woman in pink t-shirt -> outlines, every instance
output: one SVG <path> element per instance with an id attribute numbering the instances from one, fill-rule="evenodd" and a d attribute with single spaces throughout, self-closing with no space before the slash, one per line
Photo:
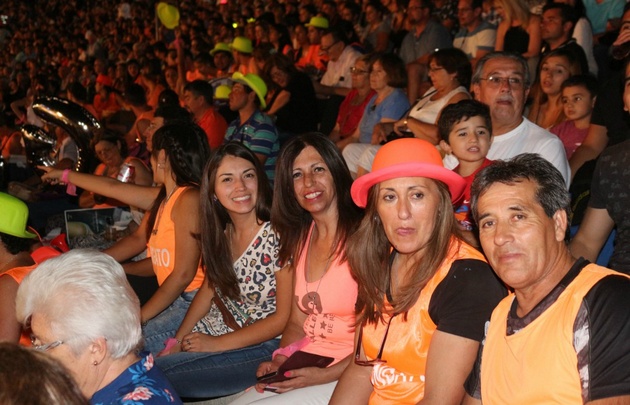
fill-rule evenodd
<path id="1" fill-rule="evenodd" d="M 273 361 L 262 363 L 258 369 L 257 376 L 276 371 L 296 350 L 334 358 L 333 364 L 325 368 L 308 367 L 289 371 L 285 375 L 291 379 L 270 385 L 259 384 L 237 400 L 235 404 L 300 403 L 307 397 L 311 403 L 327 404 L 339 377 L 350 361 L 354 345 L 356 285 L 345 257 L 346 240 L 354 232 L 361 218 L 361 212 L 352 202 L 349 191 L 352 179 L 340 153 L 332 141 L 320 134 L 311 133 L 294 137 L 285 145 L 278 159 L 272 211 L 272 222 L 281 236 L 280 257 L 282 261 L 291 261 L 295 272 L 295 289 L 291 315 L 283 333 L 279 351 L 274 352 Z"/>

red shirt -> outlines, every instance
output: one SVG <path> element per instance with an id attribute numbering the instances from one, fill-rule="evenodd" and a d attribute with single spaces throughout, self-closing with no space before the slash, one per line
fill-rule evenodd
<path id="1" fill-rule="evenodd" d="M 225 120 L 214 108 L 210 107 L 206 111 L 200 120 L 196 123 L 203 129 L 207 136 L 210 147 L 213 150 L 223 144 L 223 140 L 228 126 Z"/>

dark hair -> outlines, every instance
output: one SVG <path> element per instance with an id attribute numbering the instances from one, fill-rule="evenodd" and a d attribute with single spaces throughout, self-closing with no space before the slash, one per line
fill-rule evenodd
<path id="1" fill-rule="evenodd" d="M 470 83 L 472 72 L 472 66 L 466 54 L 458 48 L 447 48 L 438 50 L 429 57 L 429 62 L 434 61 L 439 66 L 444 68 L 449 73 L 456 73 L 456 78 L 461 85 L 468 89 L 470 87 Z"/>
<path id="2" fill-rule="evenodd" d="M 477 206 L 479 198 L 495 183 L 500 183 L 512 186 L 525 180 L 529 180 L 536 183 L 537 187 L 535 197 L 544 210 L 545 214 L 550 218 L 559 210 L 564 210 L 569 218 L 571 199 L 561 172 L 540 155 L 531 153 L 523 153 L 507 161 L 497 160 L 477 174 L 471 186 L 471 209 L 476 222 L 479 218 Z"/>
<path id="3" fill-rule="evenodd" d="M 34 242 L 34 239 L 28 238 L 22 238 L 4 233 L 0 232 L 0 242 L 10 254 L 15 255 L 22 252 L 29 251 Z"/>
<path id="4" fill-rule="evenodd" d="M 3 341 L 0 345 L 0 391 L 3 405 L 18 405 L 22 404 L 45 405 L 88 405 L 89 403 L 68 371 L 61 363 L 45 353 Z"/>
<path id="5" fill-rule="evenodd" d="M 279 70 L 283 72 L 288 74 L 290 77 L 294 76 L 297 71 L 294 63 L 288 56 L 278 53 L 277 53 L 270 56 L 266 62 L 264 70 L 268 77 L 271 77 L 271 68 L 275 66 Z"/>
<path id="6" fill-rule="evenodd" d="M 211 84 L 204 80 L 197 79 L 185 85 L 184 91 L 188 91 L 192 93 L 196 97 L 202 96 L 208 105 L 212 105 L 213 101 L 213 96 L 214 90 Z"/>
<path id="7" fill-rule="evenodd" d="M 127 148 L 127 144 L 122 133 L 106 127 L 102 128 L 98 128 L 93 131 L 94 135 L 90 143 L 91 150 L 95 150 L 96 145 L 100 142 L 103 141 L 107 142 L 119 148 L 119 151 L 122 158 L 126 157 L 128 152 Z"/>
<path id="8" fill-rule="evenodd" d="M 301 207 L 295 197 L 293 173 L 293 164 L 300 153 L 309 146 L 313 147 L 321 156 L 334 180 L 337 203 L 337 210 L 339 215 L 337 232 L 333 246 L 341 248 L 339 253 L 345 261 L 345 243 L 356 228 L 361 217 L 361 210 L 353 203 L 350 193 L 352 178 L 344 160 L 338 148 L 327 136 L 316 132 L 312 132 L 293 137 L 283 146 L 277 160 L 274 189 L 274 197 L 271 216 L 273 225 L 281 236 L 279 256 L 281 262 L 286 263 L 303 248 L 309 228 L 313 219 L 308 211 Z"/>
<path id="9" fill-rule="evenodd" d="M 472 84 L 479 84 L 482 78 L 483 68 L 488 61 L 495 59 L 510 59 L 520 64 L 522 68 L 523 73 L 524 87 L 528 89 L 531 85 L 531 77 L 527 62 L 521 55 L 502 51 L 495 51 L 484 55 L 477 63 L 472 78 Z"/>
<path id="10" fill-rule="evenodd" d="M 598 81 L 594 75 L 590 74 L 584 74 L 578 75 L 571 76 L 563 82 L 561 86 L 561 91 L 568 87 L 581 86 L 585 87 L 589 93 L 591 97 L 597 96 L 599 89 Z"/>
<path id="11" fill-rule="evenodd" d="M 472 0 L 471 3 L 471 7 L 473 10 L 478 8 L 482 8 L 483 6 L 483 1 L 485 0 Z"/>
<path id="12" fill-rule="evenodd" d="M 159 93 L 158 100 L 158 108 L 164 106 L 179 106 L 180 102 L 179 97 L 175 91 L 171 89 L 166 89 Z"/>
<path id="13" fill-rule="evenodd" d="M 164 125 L 173 121 L 182 121 L 192 123 L 192 118 L 190 112 L 184 108 L 178 105 L 166 105 L 164 106 L 160 106 L 155 110 L 154 117 L 160 117 L 164 119 Z"/>
<path id="14" fill-rule="evenodd" d="M 574 4 L 572 8 L 573 8 L 576 15 L 576 21 L 583 17 L 586 17 L 586 9 L 582 0 L 574 0 Z M 546 4 L 551 4 L 555 3 L 555 0 L 548 0 Z"/>
<path id="15" fill-rule="evenodd" d="M 143 106 L 147 104 L 147 100 L 146 95 L 144 88 L 140 85 L 136 83 L 132 83 L 126 87 L 124 93 L 124 97 L 125 101 L 134 106 L 138 107 Z"/>
<path id="16" fill-rule="evenodd" d="M 466 121 L 472 117 L 476 117 L 478 116 L 484 119 L 487 128 L 490 134 L 492 134 L 492 125 L 489 108 L 487 105 L 478 101 L 466 99 L 453 104 L 448 105 L 443 108 L 437 123 L 440 139 L 450 145 L 449 137 L 454 125 Z"/>
<path id="17" fill-rule="evenodd" d="M 346 46 L 348 43 L 348 39 L 346 33 L 338 26 L 334 26 L 324 31 L 322 35 L 322 37 L 326 35 L 331 35 L 333 39 L 333 43 L 341 42 L 345 44 Z"/>
<path id="18" fill-rule="evenodd" d="M 405 65 L 401 58 L 392 53 L 382 53 L 380 54 L 376 54 L 372 60 L 370 70 L 371 70 L 375 62 L 379 62 L 382 66 L 388 77 L 387 85 L 396 88 L 405 88 L 407 85 L 407 74 Z"/>
<path id="19" fill-rule="evenodd" d="M 377 183 L 368 191 L 368 202 L 363 219 L 359 227 L 349 240 L 347 250 L 348 262 L 359 287 L 356 308 L 358 325 L 364 320 L 373 323 L 382 319 L 384 313 L 391 313 L 385 305 L 384 298 L 390 281 L 389 260 L 393 247 L 386 234 L 377 210 L 378 195 L 380 187 Z M 440 198 L 434 227 L 422 258 L 415 263 L 415 267 L 398 292 L 398 300 L 392 303 L 394 313 L 407 313 L 416 302 L 422 289 L 438 270 L 447 254 L 452 236 L 458 234 L 449 188 L 442 181 L 428 179 L 435 184 Z"/>
<path id="20" fill-rule="evenodd" d="M 575 8 L 567 4 L 561 3 L 556 3 L 555 2 L 546 4 L 543 8 L 543 13 L 548 10 L 559 9 L 561 18 L 563 24 L 570 21 L 573 25 L 571 31 L 572 33 L 573 29 L 579 18 L 575 10 Z"/>
<path id="21" fill-rule="evenodd" d="M 87 96 L 87 91 L 86 89 L 80 82 L 76 81 L 77 82 L 73 82 L 68 86 L 67 91 L 70 94 L 78 101 L 81 103 L 88 103 Z"/>
<path id="22" fill-rule="evenodd" d="M 210 149 L 205 132 L 196 124 L 184 122 L 168 123 L 155 132 L 152 142 L 153 148 L 152 152 L 153 156 L 157 156 L 161 150 L 164 150 L 169 162 L 176 183 L 178 187 L 186 186 L 198 188 L 201 182 L 204 166 L 210 154 Z M 151 208 L 147 230 L 147 239 L 149 239 L 160 205 L 166 196 L 165 188 L 162 187 Z"/>
<path id="23" fill-rule="evenodd" d="M 208 53 L 200 53 L 194 58 L 194 62 L 196 62 L 206 66 L 212 66 L 213 64 L 213 57 Z"/>
<path id="24" fill-rule="evenodd" d="M 245 146 L 237 142 L 229 142 L 216 149 L 204 169 L 201 186 L 201 241 L 203 264 L 209 283 L 227 297 L 238 300 L 240 296 L 240 291 L 237 276 L 234 272 L 231 247 L 225 233 L 227 225 L 232 222 L 228 212 L 221 204 L 215 196 L 215 187 L 217 171 L 226 155 L 245 159 L 254 166 L 256 172 L 258 189 L 255 210 L 258 221 L 269 221 L 271 208 L 272 192 L 263 167 L 258 158 Z"/>

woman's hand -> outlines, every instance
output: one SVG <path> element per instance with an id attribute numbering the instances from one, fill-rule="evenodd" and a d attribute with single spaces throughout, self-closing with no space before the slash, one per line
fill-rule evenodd
<path id="1" fill-rule="evenodd" d="M 318 385 L 330 382 L 329 378 L 327 378 L 327 368 L 309 367 L 292 370 L 285 372 L 285 376 L 291 378 L 285 381 L 270 384 L 269 387 L 273 389 L 274 392 L 279 393 L 283 393 L 295 389 L 309 386 Z"/>
<path id="2" fill-rule="evenodd" d="M 261 363 L 258 368 L 256 374 L 257 377 L 261 377 L 267 374 L 271 373 L 276 372 L 281 365 L 289 358 L 285 356 L 279 354 L 274 357 L 272 361 L 269 361 Z M 256 384 L 255 388 L 257 391 L 262 393 L 268 384 Z"/>
<path id="3" fill-rule="evenodd" d="M 170 347 L 171 348 L 166 348 L 160 352 L 158 353 L 157 357 L 160 357 L 169 355 L 181 352 L 182 350 L 182 344 L 175 344 Z"/>
<path id="4" fill-rule="evenodd" d="M 403 136 L 402 130 L 408 130 L 408 128 L 405 122 L 406 118 L 404 118 L 395 122 L 393 126 L 393 131 L 399 136 Z"/>
<path id="5" fill-rule="evenodd" d="M 386 141 L 386 137 L 387 135 L 384 130 L 382 125 L 380 123 L 375 125 L 373 130 L 371 144 L 374 145 L 380 145 L 381 143 L 382 142 Z"/>
<path id="6" fill-rule="evenodd" d="M 181 350 L 187 352 L 220 352 L 228 349 L 222 347 L 221 342 L 221 336 L 217 337 L 197 332 L 185 335 L 181 344 Z"/>
<path id="7" fill-rule="evenodd" d="M 63 174 L 63 170 L 56 169 L 52 167 L 42 166 L 37 166 L 37 168 L 45 172 L 41 177 L 42 182 L 47 182 L 54 185 L 60 183 L 60 180 Z"/>

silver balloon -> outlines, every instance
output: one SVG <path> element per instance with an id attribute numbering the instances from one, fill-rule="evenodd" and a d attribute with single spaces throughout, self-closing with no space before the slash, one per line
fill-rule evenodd
<path id="1" fill-rule="evenodd" d="M 84 108 L 77 104 L 68 100 L 55 97 L 43 97 L 35 100 L 32 107 L 36 115 L 48 122 L 58 126 L 65 130 L 76 143 L 79 151 L 79 158 L 74 170 L 85 172 L 90 171 L 90 166 L 94 158 L 90 145 L 93 135 L 93 131 L 101 127 L 99 121 L 89 112 Z"/>
<path id="2" fill-rule="evenodd" d="M 52 166 L 56 163 L 52 156 L 56 143 L 55 137 L 48 134 L 44 129 L 34 125 L 26 124 L 20 128 L 25 145 L 27 161 L 30 165 L 35 166 L 39 165 L 44 166 Z"/>

